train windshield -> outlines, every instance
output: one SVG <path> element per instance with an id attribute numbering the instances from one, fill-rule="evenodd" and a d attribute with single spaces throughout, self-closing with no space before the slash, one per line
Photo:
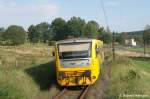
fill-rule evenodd
<path id="1" fill-rule="evenodd" d="M 79 42 L 81 43 L 70 43 L 60 44 L 58 45 L 59 53 L 59 58 L 62 59 L 67 59 L 82 58 L 89 58 L 91 55 L 91 43 L 83 43 Z"/>

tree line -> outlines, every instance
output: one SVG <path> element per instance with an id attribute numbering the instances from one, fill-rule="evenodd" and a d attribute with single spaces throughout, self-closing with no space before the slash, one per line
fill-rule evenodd
<path id="1" fill-rule="evenodd" d="M 116 37 L 115 42 L 119 42 L 120 44 L 125 45 L 125 40 L 130 39 L 134 39 L 136 41 L 137 45 L 143 46 L 143 44 L 145 44 L 149 46 L 150 44 L 150 27 L 148 24 L 145 29 L 140 31 L 128 32 L 123 32 L 115 35 L 115 39 Z"/>
<path id="2" fill-rule="evenodd" d="M 26 32 L 25 30 L 22 26 L 12 25 L 7 28 L 8 29 L 0 28 L 0 44 L 3 45 L 16 45 L 23 44 L 27 42 L 34 43 L 32 44 L 41 42 L 44 43 L 49 43 L 53 41 L 56 41 L 71 38 L 80 38 L 78 37 L 85 38 L 91 38 L 100 39 L 104 41 L 106 43 L 111 43 L 112 37 L 112 35 L 109 29 L 106 30 L 102 27 L 95 21 L 92 20 L 92 21 L 85 22 L 85 20 L 79 17 L 73 17 L 69 20 L 67 21 L 62 18 L 58 18 L 54 19 L 51 23 L 45 22 L 40 23 L 36 25 L 33 25 L 29 26 L 28 30 Z"/>
<path id="3" fill-rule="evenodd" d="M 39 43 L 46 43 L 50 44 L 54 41 L 56 41 L 71 38 L 93 38 L 102 40 L 104 43 L 109 44 L 112 42 L 112 33 L 109 28 L 104 29 L 104 27 L 100 26 L 97 22 L 92 20 L 87 22 L 83 19 L 79 17 L 72 17 L 67 21 L 62 18 L 56 18 L 50 23 L 46 22 L 42 22 L 36 25 L 30 25 L 26 31 L 25 30 L 22 26 L 12 25 L 7 28 L 8 29 L 0 28 L 0 45 L 18 45 L 23 44 L 27 42 L 34 43 L 32 44 Z M 147 39 L 144 41 L 148 44 L 150 44 L 150 38 L 149 40 L 150 34 L 150 28 L 149 28 L 144 31 L 144 36 L 138 36 L 134 39 L 137 39 L 135 40 L 141 43 L 139 44 L 143 44 L 143 39 Z M 128 33 L 115 33 L 115 42 L 117 42 L 121 44 L 124 44 L 125 39 L 127 39 Z"/>

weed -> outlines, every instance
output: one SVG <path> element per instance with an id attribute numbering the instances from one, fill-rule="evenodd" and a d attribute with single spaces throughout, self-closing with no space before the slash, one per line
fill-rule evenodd
<path id="1" fill-rule="evenodd" d="M 143 94 L 149 95 L 150 89 L 148 83 L 150 83 L 149 73 L 147 72 L 150 71 L 146 68 L 149 68 L 148 64 L 150 64 L 148 59 L 142 58 L 120 58 L 110 64 L 112 68 L 111 71 L 111 81 L 112 83 L 110 89 L 107 91 L 108 97 L 114 98 L 114 99 L 122 97 L 119 95 L 126 94 L 136 94 L 145 95 Z M 145 76 L 142 75 L 145 74 Z"/>

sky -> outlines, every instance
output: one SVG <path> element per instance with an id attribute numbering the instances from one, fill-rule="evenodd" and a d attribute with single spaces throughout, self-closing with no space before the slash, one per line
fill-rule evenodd
<path id="1" fill-rule="evenodd" d="M 31 24 L 35 25 L 41 22 L 46 22 L 51 23 L 51 21 L 58 17 L 61 17 L 65 19 L 65 20 L 69 20 L 72 16 L 78 16 L 82 18 L 87 22 L 87 21 L 94 20 L 98 22 L 100 26 L 107 27 L 108 25 L 110 29 L 115 31 L 118 32 L 123 32 L 132 31 L 143 30 L 147 24 L 150 24 L 150 0 L 103 0 L 104 8 L 106 13 L 106 17 L 104 15 L 101 4 L 101 0 L 0 0 L 0 27 L 4 27 L 6 28 L 10 25 L 18 25 L 23 26 L 27 31 L 27 29 Z M 107 25 L 105 20 L 106 18 L 107 16 L 108 23 Z"/>

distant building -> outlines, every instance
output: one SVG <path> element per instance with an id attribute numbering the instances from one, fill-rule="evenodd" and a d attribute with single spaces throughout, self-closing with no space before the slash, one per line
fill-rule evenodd
<path id="1" fill-rule="evenodd" d="M 126 39 L 125 41 L 125 45 L 130 46 L 136 46 L 137 45 L 134 39 Z"/>

